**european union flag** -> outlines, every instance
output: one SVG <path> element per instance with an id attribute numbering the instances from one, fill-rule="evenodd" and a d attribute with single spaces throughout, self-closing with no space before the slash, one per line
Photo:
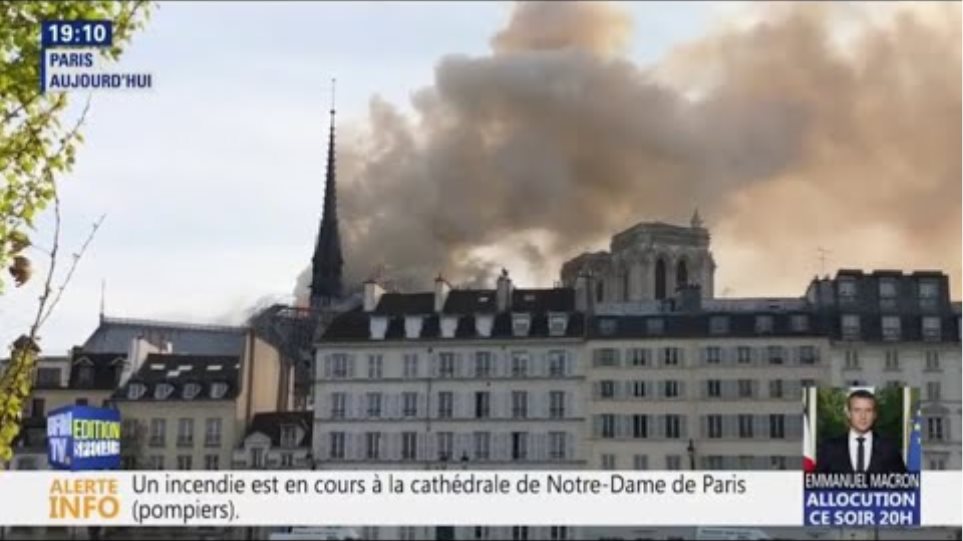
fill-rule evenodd
<path id="1" fill-rule="evenodd" d="M 917 409 L 912 420 L 912 429 L 909 436 L 909 443 L 907 451 L 906 464 L 908 472 L 920 472 L 922 468 L 922 450 L 921 427 L 921 410 Z"/>

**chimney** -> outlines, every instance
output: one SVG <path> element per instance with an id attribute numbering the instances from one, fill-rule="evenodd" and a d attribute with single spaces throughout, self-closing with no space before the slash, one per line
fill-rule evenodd
<path id="1" fill-rule="evenodd" d="M 434 308 L 435 312 L 441 312 L 445 304 L 449 292 L 451 288 L 447 281 L 439 274 L 435 280 L 434 299 Z"/>
<path id="2" fill-rule="evenodd" d="M 384 291 L 384 290 L 375 280 L 369 280 L 364 283 L 363 300 L 363 308 L 365 312 L 372 312 L 377 306 Z"/>
<path id="3" fill-rule="evenodd" d="M 496 304 L 498 312 L 504 312 L 511 308 L 512 290 L 512 283 L 508 275 L 508 271 L 503 268 L 501 274 L 497 279 L 496 296 Z"/>
<path id="4" fill-rule="evenodd" d="M 151 353 L 160 353 L 159 349 L 141 336 L 131 339 L 127 357 L 121 375 L 119 386 L 125 385 L 132 375 L 138 372 L 146 358 Z M 165 349 L 171 343 L 166 341 Z"/>

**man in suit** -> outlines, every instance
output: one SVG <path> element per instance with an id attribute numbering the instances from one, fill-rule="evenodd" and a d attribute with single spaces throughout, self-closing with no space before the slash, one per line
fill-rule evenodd
<path id="1" fill-rule="evenodd" d="M 829 438 L 820 445 L 816 458 L 817 473 L 852 473 L 856 472 L 877 473 L 906 473 L 906 467 L 897 443 L 874 432 L 873 427 L 878 415 L 876 397 L 872 393 L 865 390 L 857 390 L 848 395 L 846 413 L 849 427 L 848 434 L 839 437 Z"/>

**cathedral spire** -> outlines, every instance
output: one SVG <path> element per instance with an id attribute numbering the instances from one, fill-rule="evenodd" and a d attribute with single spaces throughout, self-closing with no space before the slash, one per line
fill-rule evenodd
<path id="1" fill-rule="evenodd" d="M 341 250 L 337 210 L 336 187 L 335 142 L 335 126 L 334 79 L 332 79 L 332 99 L 330 113 L 330 122 L 323 213 L 314 254 L 312 260 L 311 303 L 312 309 L 329 304 L 342 296 L 342 273 L 343 259 Z"/>

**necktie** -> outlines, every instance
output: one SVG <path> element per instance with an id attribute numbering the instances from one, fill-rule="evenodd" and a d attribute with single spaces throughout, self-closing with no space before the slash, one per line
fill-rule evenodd
<path id="1" fill-rule="evenodd" d="M 857 451 L 857 458 L 856 471 L 861 473 L 865 471 L 865 467 L 864 446 L 865 437 L 857 437 L 858 446 Z"/>

